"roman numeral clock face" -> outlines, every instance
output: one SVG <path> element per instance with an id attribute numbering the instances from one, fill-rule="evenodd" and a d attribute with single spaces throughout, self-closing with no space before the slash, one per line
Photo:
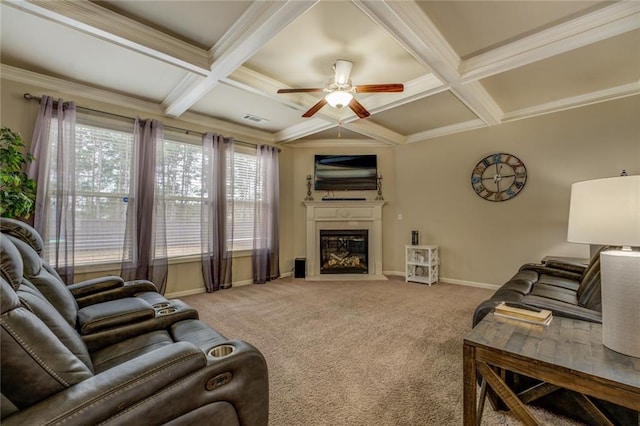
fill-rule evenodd
<path id="1" fill-rule="evenodd" d="M 514 197 L 524 188 L 527 178 L 527 171 L 525 165 L 520 159 L 513 155 L 504 153 L 497 153 L 488 156 L 481 160 L 475 167 L 472 173 L 471 180 L 472 187 L 477 195 L 486 200 L 496 202 L 509 200 Z"/>

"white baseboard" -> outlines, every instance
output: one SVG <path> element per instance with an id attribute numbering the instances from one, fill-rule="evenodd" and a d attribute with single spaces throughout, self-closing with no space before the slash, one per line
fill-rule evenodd
<path id="1" fill-rule="evenodd" d="M 170 293 L 163 295 L 168 299 L 173 299 L 193 295 L 203 293 L 207 291 L 203 288 L 193 289 L 181 291 Z M 253 280 L 244 280 L 242 281 L 233 282 L 233 287 L 239 287 L 247 285 L 253 284 Z M 291 276 L 293 274 L 290 272 L 285 272 L 287 273 L 282 273 L 280 277 L 282 278 Z"/>
<path id="2" fill-rule="evenodd" d="M 440 282 L 451 284 L 482 288 L 496 290 L 502 286 L 498 285 L 485 283 L 469 281 L 450 278 L 440 277 Z"/>
<path id="3" fill-rule="evenodd" d="M 204 293 L 206 292 L 205 288 L 200 288 L 198 289 L 193 289 L 181 291 L 170 293 L 165 294 L 164 297 L 168 299 L 174 299 L 178 298 L 197 294 Z"/>
<path id="4" fill-rule="evenodd" d="M 482 288 L 496 290 L 502 287 L 499 285 L 477 282 L 456 279 L 443 277 L 439 277 L 439 282 L 451 284 Z M 401 271 L 382 271 L 386 275 L 392 275 L 396 276 L 405 277 L 405 273 Z"/>

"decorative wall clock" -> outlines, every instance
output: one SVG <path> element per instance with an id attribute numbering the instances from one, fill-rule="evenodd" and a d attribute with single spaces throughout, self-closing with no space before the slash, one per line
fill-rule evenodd
<path id="1" fill-rule="evenodd" d="M 503 153 L 496 153 L 483 158 L 475 167 L 472 172 L 471 181 L 472 186 L 476 194 L 482 198 L 494 202 L 505 201 L 514 197 L 524 188 L 527 178 L 527 171 L 523 162 L 517 157 L 511 154 Z"/>

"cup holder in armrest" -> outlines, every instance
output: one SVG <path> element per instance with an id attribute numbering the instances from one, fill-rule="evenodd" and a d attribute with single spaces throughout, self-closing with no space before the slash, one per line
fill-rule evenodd
<path id="1" fill-rule="evenodd" d="M 166 302 L 160 302 L 162 303 L 157 303 L 151 306 L 156 310 L 161 310 L 170 307 L 170 303 Z"/>
<path id="2" fill-rule="evenodd" d="M 157 311 L 157 315 L 168 315 L 178 311 L 177 310 L 176 308 L 165 308 Z"/>
<path id="3" fill-rule="evenodd" d="M 225 357 L 231 354 L 235 351 L 235 347 L 231 345 L 225 344 L 211 348 L 213 349 L 209 350 L 208 355 L 213 357 L 216 358 L 220 358 Z"/>

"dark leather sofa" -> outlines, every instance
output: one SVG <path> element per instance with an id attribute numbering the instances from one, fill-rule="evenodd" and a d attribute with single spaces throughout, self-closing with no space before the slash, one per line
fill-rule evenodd
<path id="1" fill-rule="evenodd" d="M 513 277 L 497 290 L 491 298 L 481 303 L 475 310 L 473 321 L 474 326 L 479 322 L 501 302 L 507 302 L 551 310 L 554 315 L 601 323 L 600 260 L 599 255 L 603 248 L 587 262 L 564 260 L 560 258 L 556 260 L 551 259 L 544 264 L 536 264 L 532 263 L 523 265 Z"/>
<path id="2" fill-rule="evenodd" d="M 117 276 L 66 286 L 42 258 L 42 240 L 32 228 L 20 222 L 2 219 L 0 284 L 1 360 L 1 388 L 0 411 L 2 425 L 70 424 L 79 425 L 108 424 L 153 424 L 268 425 L 268 378 L 266 362 L 258 350 L 246 342 L 227 339 L 199 320 L 195 310 L 179 300 L 168 300 L 157 292 L 154 285 L 147 281 L 125 283 Z"/>
<path id="3" fill-rule="evenodd" d="M 474 312 L 473 327 L 477 324 L 501 302 L 508 302 L 519 305 L 551 310 L 554 316 L 567 317 L 598 323 L 602 322 L 602 306 L 600 279 L 600 252 L 609 248 L 604 246 L 588 262 L 553 258 L 543 264 L 532 263 L 523 265 L 516 274 L 495 292 L 491 298 L 481 303 Z M 590 414 L 592 403 L 608 416 L 614 424 L 624 425 L 637 424 L 640 419 L 638 412 L 594 398 L 587 402 L 581 395 L 564 389 L 559 389 L 552 393 L 541 397 L 532 403 L 548 409 L 559 414 L 564 415 L 588 424 L 599 424 L 599 420 Z M 517 394 L 537 386 L 539 382 L 517 374 L 506 373 L 506 381 Z"/>

